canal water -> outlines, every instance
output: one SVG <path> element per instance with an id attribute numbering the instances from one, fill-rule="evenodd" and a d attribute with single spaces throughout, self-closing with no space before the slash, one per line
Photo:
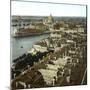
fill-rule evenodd
<path id="1" fill-rule="evenodd" d="M 11 58 L 12 60 L 15 59 L 21 55 L 25 53 L 29 50 L 30 50 L 30 47 L 31 49 L 33 45 L 37 42 L 50 36 L 48 35 L 50 34 L 46 34 L 42 35 L 34 36 L 27 37 L 23 37 L 15 38 L 11 37 Z"/>

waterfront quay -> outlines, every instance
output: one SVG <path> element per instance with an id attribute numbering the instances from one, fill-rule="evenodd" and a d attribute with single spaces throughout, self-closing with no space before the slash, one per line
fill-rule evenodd
<path id="1" fill-rule="evenodd" d="M 71 33 L 73 32 L 68 33 L 63 31 L 58 31 L 60 32 L 51 32 L 50 37 L 49 37 L 38 42 L 34 45 L 33 46 L 29 51 L 21 56 L 17 59 L 13 60 L 14 63 L 11 68 L 11 85 L 12 89 L 18 89 L 33 88 L 50 87 L 63 86 L 80 85 L 86 85 L 87 83 L 86 77 L 87 71 L 86 73 L 87 67 L 87 37 L 86 33 L 77 33 L 79 32 Z"/>

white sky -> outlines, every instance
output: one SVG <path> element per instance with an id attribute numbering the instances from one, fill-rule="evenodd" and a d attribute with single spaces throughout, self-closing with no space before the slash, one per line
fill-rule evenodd
<path id="1" fill-rule="evenodd" d="M 84 5 L 85 6 L 79 5 L 75 5 L 61 4 L 52 4 L 48 3 L 50 4 L 46 3 L 38 3 L 28 2 L 24 2 L 12 1 L 11 6 L 11 15 L 24 15 L 31 16 L 29 15 L 34 16 L 32 15 L 36 16 L 40 15 L 38 16 L 50 16 L 48 15 L 52 14 L 52 16 L 77 16 L 86 17 L 86 6 Z"/>

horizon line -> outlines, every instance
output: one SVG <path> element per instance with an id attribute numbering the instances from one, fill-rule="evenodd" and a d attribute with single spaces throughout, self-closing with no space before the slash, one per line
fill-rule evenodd
<path id="1" fill-rule="evenodd" d="M 44 15 L 46 16 L 42 15 L 10 15 L 13 16 L 35 16 L 46 17 L 51 15 Z M 88 17 L 86 16 L 56 16 L 52 15 L 52 17 Z"/>

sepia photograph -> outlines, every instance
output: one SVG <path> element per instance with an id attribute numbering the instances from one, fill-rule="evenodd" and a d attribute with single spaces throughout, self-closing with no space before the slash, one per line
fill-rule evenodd
<path id="1" fill-rule="evenodd" d="M 11 88 L 12 90 L 19 89 L 29 89 L 36 88 L 57 87 L 72 86 L 83 85 L 87 85 L 87 5 L 77 4 L 70 4 L 58 3 L 42 2 L 23 0 L 11 0 L 11 14 L 10 18 L 11 22 L 10 28 L 11 26 L 10 35 L 10 46 L 11 56 L 10 60 L 11 78 L 10 83 L 11 81 Z"/>

